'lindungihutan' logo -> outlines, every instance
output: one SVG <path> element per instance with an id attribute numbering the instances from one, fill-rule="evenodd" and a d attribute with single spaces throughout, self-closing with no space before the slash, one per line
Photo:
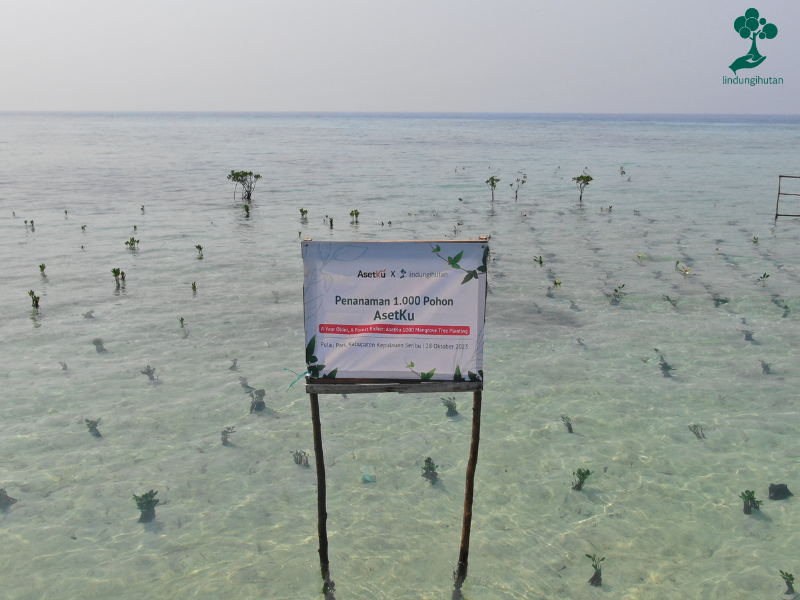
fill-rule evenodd
<path id="1" fill-rule="evenodd" d="M 736 59 L 729 67 L 735 73 L 740 69 L 750 69 L 759 66 L 767 57 L 760 54 L 757 47 L 757 39 L 772 39 L 776 37 L 778 33 L 778 29 L 773 23 L 767 23 L 766 18 L 761 18 L 757 9 L 753 8 L 749 8 L 743 16 L 739 16 L 734 23 L 734 27 L 741 38 L 752 40 L 750 49 L 747 54 Z"/>

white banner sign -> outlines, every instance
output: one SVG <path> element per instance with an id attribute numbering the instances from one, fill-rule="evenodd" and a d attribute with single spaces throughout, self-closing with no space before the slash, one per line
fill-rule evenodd
<path id="1" fill-rule="evenodd" d="M 329 242 L 303 241 L 305 338 L 307 368 L 312 378 L 480 381 L 483 373 L 483 335 L 487 279 L 486 272 L 489 249 L 486 240 L 451 242 Z"/>

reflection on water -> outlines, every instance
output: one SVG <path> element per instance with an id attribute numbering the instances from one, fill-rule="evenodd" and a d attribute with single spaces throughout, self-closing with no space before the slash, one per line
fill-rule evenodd
<path id="1" fill-rule="evenodd" d="M 470 119 L 152 115 L 0 116 L 5 172 L 0 200 L 1 412 L 0 531 L 5 593 L 14 598 L 321 597 L 316 530 L 316 481 L 308 400 L 295 375 L 303 372 L 301 239 L 435 239 L 492 235 L 481 450 L 477 473 L 467 598 L 749 598 L 779 595 L 786 588 L 777 570 L 796 571 L 800 555 L 790 534 L 800 523 L 793 496 L 772 499 L 771 484 L 792 487 L 800 450 L 795 367 L 799 333 L 794 308 L 800 301 L 799 223 L 793 219 L 770 220 L 777 173 L 793 173 L 799 125 L 792 123 Z M 377 394 L 320 397 L 327 475 L 331 574 L 338 598 L 440 598 L 452 594 L 472 412 L 465 397 L 455 397 L 458 419 L 439 396 Z M 225 175 L 234 167 L 264 175 L 247 212 L 233 197 Z M 157 491 L 157 516 L 143 524 L 133 497 Z M 578 191 L 570 179 L 587 168 L 593 179 L 578 205 Z M 594 570 L 586 554 L 602 557 L 602 587 L 588 586 Z M 749 489 L 764 503 L 744 516 L 740 494 Z M 509 187 L 520 170 L 529 176 L 515 203 Z M 436 484 L 420 476 L 427 457 L 436 465 Z M 38 311 L 29 306 L 28 290 L 43 287 Z M 590 470 L 581 491 L 572 490 L 574 472 Z M 27 184 L 35 173 L 48 173 L 32 197 Z M 499 177 L 494 206 L 484 180 Z M 118 268 L 127 276 L 118 288 L 110 272 Z M 138 249 L 124 247 L 134 226 Z M 37 266 L 47 263 L 47 284 Z"/>

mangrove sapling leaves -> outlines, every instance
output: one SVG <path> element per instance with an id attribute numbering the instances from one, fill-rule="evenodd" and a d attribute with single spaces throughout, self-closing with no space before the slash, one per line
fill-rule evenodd
<path id="1" fill-rule="evenodd" d="M 221 433 L 221 437 L 222 445 L 227 446 L 232 445 L 229 439 L 231 435 L 236 434 L 234 426 L 230 426 L 223 429 Z"/>
<path id="2" fill-rule="evenodd" d="M 198 251 L 198 259 L 203 259 L 203 247 L 199 244 L 195 246 Z"/>
<path id="3" fill-rule="evenodd" d="M 579 198 L 579 202 L 582 203 L 582 196 L 585 189 L 590 183 L 594 179 L 589 175 L 587 174 L 585 170 L 582 175 L 572 178 L 578 188 L 580 193 Z"/>
<path id="4" fill-rule="evenodd" d="M 431 457 L 426 457 L 424 463 L 422 467 L 422 471 L 421 476 L 425 478 L 432 484 L 436 482 L 438 478 L 438 474 L 436 470 L 438 465 L 434 464 Z"/>
<path id="5" fill-rule="evenodd" d="M 584 555 L 592 561 L 592 565 L 594 572 L 592 576 L 589 581 L 589 584 L 595 587 L 599 587 L 602 583 L 601 574 L 601 567 L 600 563 L 604 561 L 606 557 L 598 558 L 595 553 L 591 555 L 588 554 Z"/>
<path id="6" fill-rule="evenodd" d="M 18 502 L 18 499 L 9 496 L 4 488 L 0 488 L 0 511 L 6 512 L 9 507 Z"/>
<path id="7" fill-rule="evenodd" d="M 760 505 L 763 503 L 755 498 L 755 492 L 751 490 L 745 490 L 744 492 L 740 493 L 739 497 L 743 500 L 743 513 L 748 515 L 752 513 L 752 510 L 760 510 Z"/>
<path id="8" fill-rule="evenodd" d="M 454 397 L 450 398 L 442 398 L 442 404 L 447 408 L 446 417 L 454 417 L 459 415 L 457 409 L 457 405 Z"/>
<path id="9" fill-rule="evenodd" d="M 139 496 L 133 495 L 133 499 L 135 500 L 137 507 L 141 514 L 140 515 L 139 522 L 144 523 L 150 523 L 155 517 L 155 508 L 160 501 L 154 497 L 157 495 L 158 491 L 151 490 Z"/>
<path id="10" fill-rule="evenodd" d="M 714 303 L 715 308 L 718 308 L 730 302 L 729 298 L 727 298 L 723 297 L 718 294 L 713 294 L 712 299 Z"/>
<path id="11" fill-rule="evenodd" d="M 679 299 L 674 299 L 667 295 L 662 295 L 662 299 L 670 303 L 673 307 L 677 307 L 677 306 Z"/>
<path id="12" fill-rule="evenodd" d="M 103 342 L 102 338 L 94 338 L 92 342 L 96 349 L 97 353 L 102 353 L 107 351 L 104 346 L 104 342 Z"/>
<path id="13" fill-rule="evenodd" d="M 250 201 L 252 193 L 253 192 L 258 180 L 262 177 L 260 174 L 255 174 L 252 172 L 238 171 L 231 170 L 230 174 L 226 177 L 230 181 L 232 181 L 236 184 L 234 190 L 234 199 L 238 186 L 242 185 L 241 198 L 242 201 Z"/>
<path id="14" fill-rule="evenodd" d="M 573 472 L 573 484 L 572 489 L 576 491 L 580 491 L 583 487 L 586 480 L 592 473 L 589 469 L 584 469 L 580 468 Z"/>
<path id="15" fill-rule="evenodd" d="M 794 578 L 793 574 L 779 570 L 779 574 L 780 574 L 784 582 L 787 586 L 787 590 L 784 593 L 784 595 L 789 595 L 795 593 L 793 586 Z"/>
<path id="16" fill-rule="evenodd" d="M 193 294 L 196 294 L 197 292 L 196 282 L 193 281 L 191 284 L 191 286 Z"/>
<path id="17" fill-rule="evenodd" d="M 88 431 L 94 436 L 100 438 L 102 436 L 98 429 L 98 424 L 99 426 L 100 419 L 95 420 L 85 419 L 85 421 Z"/>
<path id="18" fill-rule="evenodd" d="M 309 468 L 309 463 L 308 459 L 309 457 L 309 453 L 305 451 L 297 450 L 291 452 L 295 463 L 297 465 L 304 468 Z"/>
<path id="19" fill-rule="evenodd" d="M 491 191 L 491 202 L 494 203 L 495 190 L 498 184 L 501 180 L 494 176 L 492 176 L 484 182 Z"/>
<path id="20" fill-rule="evenodd" d="M 695 435 L 698 440 L 704 439 L 705 437 L 702 426 L 696 424 L 688 425 L 689 430 Z"/>
<path id="21" fill-rule="evenodd" d="M 265 389 L 257 389 L 249 391 L 252 399 L 250 409 L 250 413 L 263 411 L 266 408 L 264 399 L 265 395 Z"/>
<path id="22" fill-rule="evenodd" d="M 40 272 L 43 277 L 45 275 L 45 271 L 46 265 L 43 263 L 39 265 Z"/>
<path id="23" fill-rule="evenodd" d="M 573 433 L 573 425 L 570 417 L 563 415 L 561 417 L 561 422 L 564 424 L 568 431 L 568 433 Z"/>
<path id="24" fill-rule="evenodd" d="M 154 380 L 158 378 L 155 375 L 155 369 L 153 368 L 148 364 L 144 369 L 140 371 L 142 374 L 147 375 L 149 380 Z"/>
<path id="25" fill-rule="evenodd" d="M 30 290 L 28 294 L 29 294 L 30 297 L 32 302 L 32 306 L 34 309 L 38 309 L 39 305 L 40 297 L 36 295 L 34 291 Z"/>
<path id="26" fill-rule="evenodd" d="M 761 283 L 763 287 L 764 286 L 766 285 L 766 280 L 770 277 L 768 276 L 770 275 L 765 272 L 762 276 L 757 279 L 757 283 Z"/>

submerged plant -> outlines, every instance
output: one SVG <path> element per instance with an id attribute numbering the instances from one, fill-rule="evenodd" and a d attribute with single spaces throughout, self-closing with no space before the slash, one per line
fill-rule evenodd
<path id="1" fill-rule="evenodd" d="M 153 368 L 148 364 L 145 369 L 139 371 L 143 374 L 148 376 L 149 380 L 154 380 L 156 379 L 155 374 L 155 369 Z"/>
<path id="2" fill-rule="evenodd" d="M 784 595 L 794 594 L 795 592 L 793 587 L 794 579 L 793 574 L 779 570 L 781 577 L 787 586 L 787 590 L 784 593 Z"/>
<path id="3" fill-rule="evenodd" d="M 18 501 L 18 499 L 9 496 L 4 488 L 0 488 L 0 511 L 5 511 L 12 505 Z"/>
<path id="4" fill-rule="evenodd" d="M 307 468 L 309 467 L 309 463 L 308 459 L 309 455 L 306 451 L 296 450 L 292 452 L 292 453 L 295 464 L 302 467 Z"/>
<path id="5" fill-rule="evenodd" d="M 668 363 L 663 356 L 663 354 L 656 347 L 654 350 L 658 353 L 659 357 L 659 368 L 661 369 L 662 375 L 666 378 L 671 377 L 671 371 L 677 370 Z"/>
<path id="6" fill-rule="evenodd" d="M 256 411 L 262 411 L 266 408 L 264 399 L 265 395 L 265 389 L 255 389 L 250 391 L 250 394 L 252 399 L 250 409 L 251 414 Z"/>
<path id="7" fill-rule="evenodd" d="M 96 437 L 102 437 L 98 429 L 98 425 L 101 419 L 93 420 L 85 419 L 86 426 L 89 432 Z"/>
<path id="8" fill-rule="evenodd" d="M 494 176 L 490 176 L 490 178 L 484 182 L 491 191 L 491 202 L 494 203 L 495 190 L 497 185 L 500 181 L 500 179 Z"/>
<path id="9" fill-rule="evenodd" d="M 573 433 L 573 425 L 570 417 L 563 415 L 561 417 L 561 422 L 564 424 L 568 431 L 568 433 Z"/>
<path id="10" fill-rule="evenodd" d="M 36 295 L 35 294 L 33 290 L 30 290 L 29 293 L 28 293 L 31 299 L 33 308 L 38 309 L 39 307 L 39 303 L 40 297 Z"/>
<path id="11" fill-rule="evenodd" d="M 786 301 L 776 296 L 773 296 L 772 301 L 775 305 L 784 310 L 782 318 L 787 318 L 790 312 L 790 307 Z"/>
<path id="12" fill-rule="evenodd" d="M 140 496 L 133 495 L 133 498 L 136 503 L 137 507 L 141 514 L 138 522 L 145 523 L 151 522 L 156 517 L 155 508 L 160 500 L 155 498 L 158 492 L 151 489 L 150 491 L 145 493 Z"/>
<path id="13" fill-rule="evenodd" d="M 587 554 L 585 556 L 591 560 L 594 573 L 588 582 L 591 586 L 598 587 L 602 584 L 601 573 L 601 567 L 600 563 L 604 561 L 606 557 L 598 558 L 595 553 L 591 555 Z"/>
<path id="14" fill-rule="evenodd" d="M 240 385 L 247 391 L 255 389 L 251 387 L 248 383 L 248 379 L 245 377 L 240 376 L 239 379 Z"/>
<path id="15" fill-rule="evenodd" d="M 712 299 L 714 303 L 714 307 L 717 308 L 726 304 L 729 303 L 730 300 L 715 293 L 712 297 Z"/>
<path id="16" fill-rule="evenodd" d="M 94 338 L 92 342 L 96 349 L 97 353 L 102 353 L 107 351 L 104 346 L 104 342 L 103 342 L 102 338 Z"/>
<path id="17" fill-rule="evenodd" d="M 679 299 L 674 299 L 667 295 L 662 295 L 662 299 L 670 303 L 673 307 L 677 307 L 677 306 Z"/>
<path id="18" fill-rule="evenodd" d="M 221 441 L 224 446 L 230 445 L 229 437 L 236 433 L 234 425 L 223 429 L 221 433 Z"/>
<path id="19" fill-rule="evenodd" d="M 759 361 L 761 365 L 762 370 L 762 374 L 767 375 L 768 375 L 772 374 L 771 369 L 771 363 L 767 363 L 761 359 L 759 359 Z"/>
<path id="20" fill-rule="evenodd" d="M 232 359 L 232 364 L 229 368 L 229 370 L 237 370 L 237 367 L 238 359 Z"/>
<path id="21" fill-rule="evenodd" d="M 579 198 L 579 202 L 582 203 L 582 196 L 586 187 L 588 186 L 593 179 L 588 173 L 587 174 L 585 169 L 582 175 L 572 178 L 580 192 Z"/>
<path id="22" fill-rule="evenodd" d="M 443 405 L 447 408 L 446 415 L 448 417 L 452 417 L 460 415 L 457 410 L 457 405 L 454 397 L 452 398 L 442 398 L 441 400 Z"/>
<path id="23" fill-rule="evenodd" d="M 689 430 L 695 435 L 698 440 L 705 438 L 702 426 L 696 424 L 688 425 Z"/>
<path id="24" fill-rule="evenodd" d="M 576 491 L 580 491 L 583 487 L 586 480 L 592 473 L 589 469 L 584 469 L 580 468 L 573 472 L 573 484 L 572 489 Z"/>
<path id="25" fill-rule="evenodd" d="M 46 265 L 43 263 L 39 265 L 40 273 L 44 278 L 45 275 L 45 271 Z"/>
<path id="26" fill-rule="evenodd" d="M 422 467 L 422 471 L 421 476 L 427 479 L 430 483 L 434 484 L 438 478 L 438 474 L 436 470 L 438 466 L 432 461 L 431 457 L 426 457 L 424 463 Z"/>
<path id="27" fill-rule="evenodd" d="M 752 510 L 760 510 L 760 506 L 763 501 L 756 500 L 754 491 L 748 490 L 743 491 L 739 496 L 743 501 L 743 512 L 747 515 L 751 514 Z"/>
<path id="28" fill-rule="evenodd" d="M 197 245 L 195 246 L 198 251 L 198 259 L 203 259 L 203 248 L 201 245 Z"/>

